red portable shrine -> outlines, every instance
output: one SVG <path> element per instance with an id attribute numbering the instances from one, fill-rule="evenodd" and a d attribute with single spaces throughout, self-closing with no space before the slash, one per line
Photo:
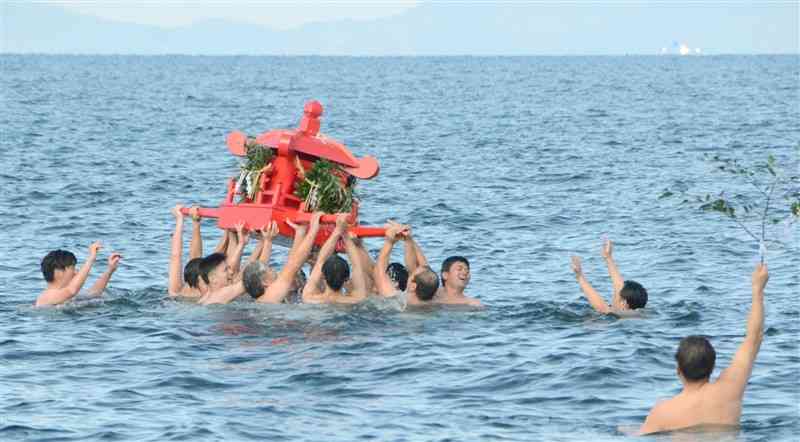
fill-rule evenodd
<path id="1" fill-rule="evenodd" d="M 295 231 L 285 222 L 307 223 L 311 216 L 304 201 L 295 194 L 297 186 L 318 160 L 326 160 L 337 166 L 334 172 L 344 187 L 354 178 L 371 179 L 379 173 L 379 164 L 375 158 L 368 156 L 358 159 L 341 143 L 320 133 L 320 118 L 324 107 L 317 101 L 309 101 L 304 108 L 304 115 L 297 130 L 274 130 L 263 133 L 254 138 L 249 138 L 242 132 L 231 132 L 227 138 L 228 149 L 234 156 L 247 157 L 250 146 L 271 149 L 272 154 L 265 166 L 257 173 L 257 184 L 251 191 L 241 192 L 245 171 L 239 180 L 231 179 L 228 183 L 227 196 L 218 208 L 199 208 L 199 214 L 203 217 L 217 218 L 219 228 L 233 229 L 238 222 L 244 222 L 247 229 L 256 230 L 265 227 L 272 221 L 276 221 L 281 235 L 291 238 Z M 359 203 L 355 199 L 351 202 L 349 231 L 360 237 L 379 237 L 384 235 L 384 228 L 360 226 L 358 222 Z M 323 227 L 315 240 L 316 245 L 322 245 L 330 234 L 336 216 L 331 214 L 322 216 Z M 188 215 L 189 209 L 184 208 L 183 213 Z"/>

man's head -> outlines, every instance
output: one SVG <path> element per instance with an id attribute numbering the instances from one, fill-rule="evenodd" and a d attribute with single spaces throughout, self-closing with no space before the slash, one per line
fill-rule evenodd
<path id="1" fill-rule="evenodd" d="M 634 281 L 629 280 L 624 282 L 624 284 L 620 292 L 620 296 L 626 303 L 629 308 L 635 310 L 635 309 L 644 308 L 647 302 L 648 296 L 646 289 L 640 284 Z"/>
<path id="2" fill-rule="evenodd" d="M 689 336 L 682 339 L 675 356 L 678 366 L 679 375 L 683 377 L 689 383 L 701 381 L 707 381 L 712 373 L 715 365 L 716 354 L 714 348 L 707 339 L 701 336 Z"/>
<path id="3" fill-rule="evenodd" d="M 399 289 L 401 291 L 405 291 L 407 287 L 407 283 L 409 275 L 407 269 L 401 264 L 396 262 L 388 265 L 386 271 L 387 274 L 395 289 Z"/>
<path id="4" fill-rule="evenodd" d="M 451 287 L 463 290 L 468 285 L 470 278 L 470 265 L 468 260 L 462 256 L 451 256 L 444 260 L 441 270 L 441 275 L 442 285 L 446 287 Z"/>
<path id="5" fill-rule="evenodd" d="M 226 256 L 221 253 L 214 253 L 202 259 L 199 265 L 200 271 L 200 276 L 210 290 L 216 290 L 229 284 L 231 279 L 230 270 L 226 260 Z"/>
<path id="6" fill-rule="evenodd" d="M 407 291 L 415 294 L 418 299 L 422 301 L 429 301 L 433 299 L 439 287 L 439 280 L 438 276 L 433 269 L 428 266 L 420 266 L 412 273 L 408 279 Z"/>
<path id="7" fill-rule="evenodd" d="M 307 281 L 307 277 L 305 273 L 302 268 L 298 270 L 293 279 L 291 290 L 298 292 L 302 292 L 305 286 Z"/>
<path id="8" fill-rule="evenodd" d="M 273 279 L 269 268 L 263 261 L 255 261 L 247 265 L 244 269 L 242 275 L 242 282 L 246 292 L 253 298 L 257 298 L 264 294 L 267 288 Z"/>
<path id="9" fill-rule="evenodd" d="M 64 281 L 68 281 L 72 279 L 76 273 L 75 268 L 77 261 L 75 255 L 69 251 L 61 250 L 55 250 L 48 253 L 41 261 L 41 268 L 45 281 L 49 283 L 53 282 L 57 279 Z"/>
<path id="10" fill-rule="evenodd" d="M 200 280 L 201 266 L 202 258 L 194 258 L 187 262 L 185 266 L 183 276 L 184 280 L 188 286 L 195 289 L 199 289 Z"/>
<path id="11" fill-rule="evenodd" d="M 332 290 L 336 292 L 340 291 L 347 280 L 350 276 L 349 264 L 342 258 L 337 255 L 332 255 L 327 259 L 323 265 L 322 270 L 325 281 L 328 287 Z"/>

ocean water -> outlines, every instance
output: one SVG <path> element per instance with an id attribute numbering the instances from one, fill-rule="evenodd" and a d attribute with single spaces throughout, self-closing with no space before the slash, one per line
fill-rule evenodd
<path id="1" fill-rule="evenodd" d="M 703 154 L 723 154 L 751 164 L 773 154 L 788 173 L 798 171 L 800 67 L 797 56 L 409 58 L 45 56 L 0 56 L 0 424 L 1 440 L 184 440 L 435 441 L 454 440 L 551 441 L 624 440 L 617 427 L 640 425 L 653 403 L 680 391 L 673 355 L 681 336 L 707 334 L 718 351 L 716 378 L 743 338 L 757 247 L 733 222 L 659 196 L 665 188 L 702 192 L 751 193 L 748 184 L 714 171 Z M 237 163 L 223 145 L 227 132 L 238 129 L 254 134 L 273 128 L 295 127 L 307 99 L 319 99 L 326 108 L 321 131 L 346 143 L 357 155 L 375 155 L 381 162 L 380 176 L 360 183 L 363 223 L 379 224 L 389 217 L 411 224 L 434 267 L 451 254 L 467 255 L 472 265 L 471 293 L 488 306 L 482 311 L 413 312 L 376 304 L 345 308 L 294 305 L 257 306 L 245 301 L 226 306 L 203 307 L 165 300 L 172 204 L 218 205 Z M 795 440 L 800 431 L 800 324 L 797 225 L 770 227 L 768 234 L 782 243 L 769 246 L 765 338 L 745 396 L 740 432 L 706 438 L 745 441 Z M 123 252 L 124 260 L 102 300 L 80 301 L 62 308 L 32 309 L 31 304 L 44 285 L 38 265 L 49 249 L 67 248 L 84 260 L 89 243 L 99 239 L 106 244 L 87 284 L 103 271 L 110 250 Z M 644 319 L 617 320 L 593 314 L 572 276 L 568 257 L 581 254 L 589 280 L 605 295 L 611 288 L 600 254 L 603 233 L 615 241 L 615 255 L 624 277 L 642 282 L 651 294 Z M 203 226 L 208 251 L 220 233 L 210 221 Z M 382 241 L 369 240 L 368 247 L 376 253 Z"/>

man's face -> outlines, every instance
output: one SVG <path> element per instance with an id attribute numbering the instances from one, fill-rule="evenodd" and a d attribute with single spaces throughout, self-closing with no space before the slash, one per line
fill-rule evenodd
<path id="1" fill-rule="evenodd" d="M 209 285 L 211 290 L 215 290 L 223 287 L 231 283 L 232 276 L 227 262 L 221 262 L 209 275 Z"/>
<path id="2" fill-rule="evenodd" d="M 463 289 L 467 286 L 470 280 L 470 269 L 464 262 L 456 262 L 451 265 L 450 270 L 444 273 L 445 280 L 448 286 L 456 288 Z"/>

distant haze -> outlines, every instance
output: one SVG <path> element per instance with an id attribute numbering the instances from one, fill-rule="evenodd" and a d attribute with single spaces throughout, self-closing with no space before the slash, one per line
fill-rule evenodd
<path id="1" fill-rule="evenodd" d="M 220 55 L 246 54 L 393 55 L 541 55 L 699 53 L 703 54 L 798 53 L 798 2 L 717 2 L 700 3 L 678 2 L 495 2 L 395 2 L 371 5 L 357 2 L 281 3 L 226 2 L 194 4 L 190 2 L 174 2 L 169 4 L 124 2 L 63 4 L 7 2 L 0 5 L 0 51 L 6 53 L 154 54 L 197 54 Z"/>

